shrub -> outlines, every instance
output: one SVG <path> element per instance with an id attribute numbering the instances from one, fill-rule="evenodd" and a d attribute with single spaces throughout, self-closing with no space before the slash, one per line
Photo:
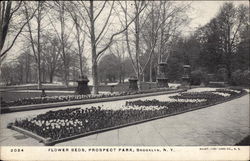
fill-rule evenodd
<path id="1" fill-rule="evenodd" d="M 201 85 L 199 84 L 204 83 L 206 86 L 208 83 L 208 77 L 207 73 L 199 69 L 199 70 L 192 71 L 191 74 L 191 85 Z"/>
<path id="2" fill-rule="evenodd" d="M 226 68 L 219 68 L 216 74 L 216 79 L 217 81 L 221 81 L 226 82 L 227 80 L 227 73 L 228 73 Z"/>
<path id="3" fill-rule="evenodd" d="M 231 81 L 232 85 L 243 86 L 247 86 L 249 85 L 250 71 L 250 70 L 243 70 L 245 71 L 239 70 L 237 70 L 233 72 L 232 75 Z"/>

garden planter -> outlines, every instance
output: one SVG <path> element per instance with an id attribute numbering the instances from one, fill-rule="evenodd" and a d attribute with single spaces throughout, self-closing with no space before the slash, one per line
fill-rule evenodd
<path id="1" fill-rule="evenodd" d="M 158 64 L 158 72 L 156 80 L 157 78 L 157 87 L 160 88 L 166 88 L 170 87 L 168 85 L 168 79 L 166 74 L 166 70 L 167 64 L 168 63 L 162 62 Z"/>
<path id="2" fill-rule="evenodd" d="M 190 86 L 191 81 L 190 74 L 191 72 L 190 67 L 192 66 L 188 65 L 183 65 L 184 73 L 183 71 L 182 82 L 182 86 Z"/>
<path id="3" fill-rule="evenodd" d="M 138 84 L 137 86 L 138 79 L 135 77 L 130 77 L 129 80 L 129 91 L 138 91 Z"/>
<path id="4" fill-rule="evenodd" d="M 88 78 L 86 76 L 82 76 L 78 79 L 80 80 L 77 80 L 78 85 L 76 91 L 74 92 L 78 95 L 85 95 L 90 94 L 90 90 L 88 86 L 88 82 L 89 82 Z"/>

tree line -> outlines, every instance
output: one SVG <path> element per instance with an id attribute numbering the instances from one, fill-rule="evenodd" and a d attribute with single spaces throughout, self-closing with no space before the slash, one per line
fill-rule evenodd
<path id="1" fill-rule="evenodd" d="M 93 81 L 93 92 L 98 94 L 98 86 L 100 82 L 111 81 L 117 81 L 122 82 L 131 75 L 137 76 L 139 87 L 142 81 L 156 81 L 158 62 L 168 62 L 168 76 L 171 82 L 181 80 L 182 64 L 191 64 L 192 70 L 201 74 L 222 72 L 226 75 L 226 79 L 231 79 L 235 72 L 240 70 L 245 71 L 249 69 L 249 49 L 249 39 L 246 33 L 249 33 L 248 7 L 243 5 L 237 7 L 232 3 L 224 3 L 215 18 L 205 25 L 199 28 L 190 37 L 183 36 L 183 29 L 190 21 L 187 13 L 190 9 L 190 2 L 162 1 L 138 1 L 72 1 L 39 1 L 35 2 L 21 1 L 1 1 L 0 31 L 1 75 L 2 81 L 9 82 L 17 81 L 21 83 L 37 82 L 39 90 L 42 86 L 42 82 L 53 82 L 55 78 L 60 78 L 67 87 L 69 85 L 69 81 L 83 75 L 87 75 L 90 70 Z M 6 57 L 11 54 L 11 48 L 16 45 L 21 46 L 20 55 L 14 59 L 5 62 Z"/>
<path id="2" fill-rule="evenodd" d="M 187 64 L 191 65 L 194 84 L 200 83 L 209 79 L 209 74 L 214 75 L 213 81 L 223 81 L 237 85 L 247 84 L 250 75 L 249 68 L 249 26 L 249 15 L 248 13 L 249 7 L 244 5 L 235 6 L 232 2 L 228 3 L 224 3 L 219 10 L 214 18 L 213 18 L 206 24 L 197 28 L 194 33 L 188 36 L 179 35 L 177 34 L 168 43 L 171 45 L 163 45 L 164 49 L 161 49 L 162 38 L 155 44 L 160 46 L 154 50 L 149 63 L 146 67 L 144 72 L 142 75 L 142 80 L 146 81 L 155 82 L 157 74 L 157 67 L 161 54 L 163 54 L 163 61 L 166 61 L 168 65 L 167 74 L 170 82 L 181 82 L 183 71 L 183 65 Z M 110 68 L 117 69 L 107 74 L 108 80 L 115 77 L 121 81 L 120 76 L 122 72 L 126 76 L 133 73 L 132 65 L 130 61 L 126 58 L 123 59 L 124 62 L 117 61 L 113 64 L 108 64 L 109 60 L 120 59 L 119 51 L 123 51 L 122 49 L 105 56 L 107 59 L 103 59 L 100 64 L 100 70 L 102 80 L 105 74 L 104 70 L 110 71 Z M 147 64 L 147 58 L 150 58 L 150 52 L 147 51 L 144 57 L 140 60 L 143 64 Z M 144 24 L 145 30 L 142 30 L 142 34 L 148 34 L 151 26 L 145 26 L 148 24 Z M 143 36 L 142 44 L 152 43 L 152 40 L 146 41 Z M 151 17 L 150 21 L 156 21 L 156 18 Z M 157 23 L 155 22 L 150 25 L 157 25 Z M 149 38 L 153 38 L 152 33 Z M 148 49 L 152 49 L 150 45 Z M 114 53 L 118 53 L 118 55 L 114 55 Z M 184 31 L 180 30 L 179 33 Z M 152 31 L 156 31 L 154 28 Z"/>

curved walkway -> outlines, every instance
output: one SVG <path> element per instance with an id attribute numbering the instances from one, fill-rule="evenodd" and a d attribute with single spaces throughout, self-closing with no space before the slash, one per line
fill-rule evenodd
<path id="1" fill-rule="evenodd" d="M 161 119 L 140 124 L 119 129 L 93 135 L 65 142 L 57 144 L 55 146 L 194 146 L 233 145 L 241 140 L 249 134 L 249 94 L 240 98 L 227 102 L 206 108 L 182 114 Z M 1 138 L 0 142 L 1 146 L 7 145 L 28 146 L 30 145 L 35 146 L 41 146 L 44 145 L 35 140 L 12 130 L 6 128 L 7 123 L 11 121 L 16 117 L 27 116 L 45 112 L 45 110 L 37 110 L 35 111 L 28 111 L 1 115 Z M 106 102 L 109 103 L 116 103 L 114 102 Z"/>

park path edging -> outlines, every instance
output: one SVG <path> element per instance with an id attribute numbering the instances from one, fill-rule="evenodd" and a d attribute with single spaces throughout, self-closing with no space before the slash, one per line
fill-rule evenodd
<path id="1" fill-rule="evenodd" d="M 50 108 L 61 107 L 65 106 L 78 105 L 94 103 L 104 102 L 121 100 L 126 99 L 130 99 L 144 97 L 160 95 L 165 94 L 170 94 L 187 91 L 187 89 L 176 89 L 178 90 L 164 91 L 152 93 L 139 94 L 123 96 L 112 97 L 102 98 L 91 99 L 83 100 L 72 101 L 62 102 L 49 103 L 39 104 L 25 105 L 21 106 L 17 106 L 5 107 L 1 109 L 5 112 L 1 112 L 3 113 L 19 112 L 23 111 L 36 110 Z"/>

